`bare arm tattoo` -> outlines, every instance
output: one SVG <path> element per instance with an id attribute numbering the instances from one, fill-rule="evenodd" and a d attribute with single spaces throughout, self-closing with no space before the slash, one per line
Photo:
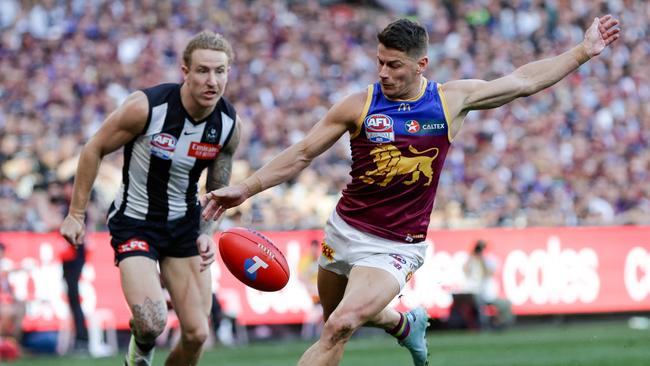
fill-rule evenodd
<path id="1" fill-rule="evenodd" d="M 233 157 L 238 145 L 239 145 L 241 124 L 238 117 L 233 134 L 227 145 L 222 149 L 212 165 L 208 168 L 208 172 L 206 185 L 206 189 L 210 191 L 227 186 L 230 181 L 232 170 L 232 165 Z"/>
<path id="2" fill-rule="evenodd" d="M 233 156 L 239 144 L 241 127 L 241 120 L 237 117 L 234 131 L 228 143 L 221 151 L 213 163 L 208 169 L 206 185 L 206 190 L 210 191 L 224 187 L 226 187 L 230 182 L 232 171 Z M 201 220 L 200 227 L 200 233 L 207 234 L 211 236 L 218 227 L 220 220 L 216 222 L 212 220 L 207 221 Z"/>

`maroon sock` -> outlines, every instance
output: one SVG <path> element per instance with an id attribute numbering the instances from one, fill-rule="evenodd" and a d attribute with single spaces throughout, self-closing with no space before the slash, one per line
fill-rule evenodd
<path id="1" fill-rule="evenodd" d="M 402 313 L 400 313 L 400 319 L 397 325 L 393 328 L 385 331 L 396 338 L 400 341 L 404 340 L 410 333 L 410 324 L 407 317 Z"/>

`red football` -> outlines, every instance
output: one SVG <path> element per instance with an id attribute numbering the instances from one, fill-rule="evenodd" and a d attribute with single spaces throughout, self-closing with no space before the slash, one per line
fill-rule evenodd
<path id="1" fill-rule="evenodd" d="M 255 230 L 239 227 L 234 227 L 223 232 L 219 240 L 219 250 L 222 261 L 231 273 L 243 283 L 253 288 L 263 291 L 278 291 L 286 285 L 289 279 L 289 270 L 287 262 L 281 251 L 266 237 Z"/>

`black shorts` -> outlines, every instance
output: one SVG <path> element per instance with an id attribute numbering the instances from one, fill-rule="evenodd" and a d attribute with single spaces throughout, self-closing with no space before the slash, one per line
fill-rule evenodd
<path id="1" fill-rule="evenodd" d="M 133 256 L 144 256 L 159 261 L 166 257 L 184 258 L 199 255 L 196 241 L 199 235 L 200 221 L 200 210 L 177 220 L 159 222 L 142 220 L 131 218 L 119 213 L 113 216 L 108 222 L 108 226 L 111 237 L 111 245 L 114 251 L 115 261 L 116 266 L 125 258 Z"/>

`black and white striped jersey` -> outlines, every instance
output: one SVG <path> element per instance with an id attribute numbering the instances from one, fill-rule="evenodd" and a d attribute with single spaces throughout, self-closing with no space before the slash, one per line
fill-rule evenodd
<path id="1" fill-rule="evenodd" d="M 164 221 L 178 219 L 199 209 L 197 196 L 200 173 L 215 160 L 223 146 L 227 144 L 234 131 L 236 118 L 235 107 L 222 97 L 211 114 L 201 121 L 194 121 L 181 104 L 180 84 L 162 84 L 143 90 L 149 102 L 149 112 L 147 122 L 143 132 L 124 147 L 124 162 L 122 183 L 109 215 L 109 219 L 118 213 L 137 219 L 151 221 Z"/>

